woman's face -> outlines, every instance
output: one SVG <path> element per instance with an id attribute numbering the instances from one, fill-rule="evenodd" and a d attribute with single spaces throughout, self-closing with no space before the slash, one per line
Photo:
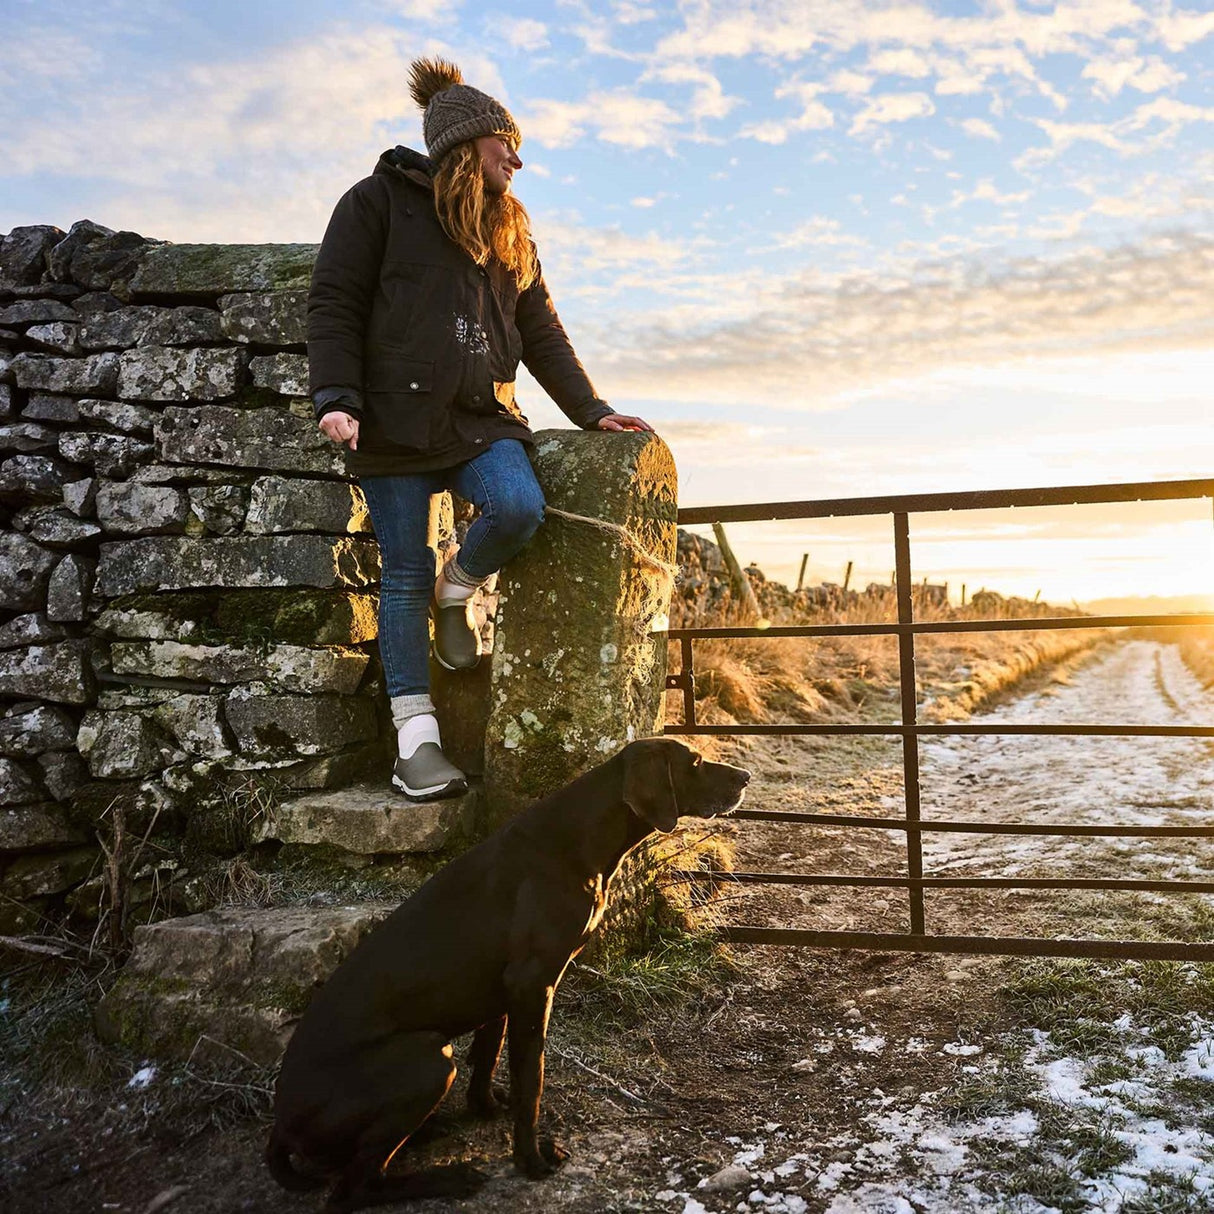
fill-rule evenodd
<path id="1" fill-rule="evenodd" d="M 513 173 L 523 167 L 511 140 L 507 136 L 495 135 L 487 135 L 476 139 L 473 144 L 481 157 L 485 186 L 489 192 L 501 194 L 509 191 Z"/>

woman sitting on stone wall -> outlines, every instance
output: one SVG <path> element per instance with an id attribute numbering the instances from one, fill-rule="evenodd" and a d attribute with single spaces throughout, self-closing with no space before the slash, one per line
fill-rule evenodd
<path id="1" fill-rule="evenodd" d="M 561 324 L 544 283 L 526 210 L 510 192 L 512 175 L 521 168 L 519 128 L 504 105 L 464 83 L 457 67 L 438 58 L 412 64 L 411 94 L 422 109 L 427 156 L 400 145 L 382 155 L 371 176 L 357 183 L 338 201 L 317 256 L 308 303 L 310 386 L 320 429 L 330 440 L 348 445 L 347 463 L 365 493 L 382 560 L 378 639 L 399 746 L 391 783 L 416 802 L 454 795 L 466 789 L 465 776 L 444 757 L 429 688 L 429 612 L 433 610 L 435 657 L 448 670 L 470 669 L 479 659 L 479 640 L 470 605 L 476 589 L 529 540 L 543 519 L 544 501 L 526 453 L 534 438 L 514 399 L 515 375 L 521 360 L 569 419 L 587 430 L 653 429 L 640 418 L 617 414 L 597 395 Z M 427 544 L 430 497 L 446 489 L 470 501 L 480 510 L 461 547 L 435 577 L 436 554 Z"/>

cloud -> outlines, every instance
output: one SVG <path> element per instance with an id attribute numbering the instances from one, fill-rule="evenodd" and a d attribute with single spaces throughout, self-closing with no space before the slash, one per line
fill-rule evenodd
<path id="1" fill-rule="evenodd" d="M 793 275 L 747 297 L 735 287 L 739 316 L 688 331 L 683 318 L 659 311 L 635 313 L 617 324 L 595 328 L 596 362 L 614 395 L 740 403 L 760 401 L 786 408 L 831 408 L 845 391 L 953 367 L 997 365 L 1026 359 L 1071 356 L 1097 358 L 1132 350 L 1199 348 L 1214 341 L 1214 237 L 1177 234 L 1101 252 L 1087 251 L 1054 258 L 1025 258 L 1000 262 L 958 258 L 832 279 Z"/>
<path id="2" fill-rule="evenodd" d="M 541 99 L 529 101 L 519 115 L 520 124 L 527 135 L 547 147 L 565 147 L 590 133 L 607 144 L 638 149 L 653 147 L 671 151 L 681 116 L 662 100 L 643 95 L 631 89 L 621 88 L 597 91 L 576 102 Z"/>
<path id="3" fill-rule="evenodd" d="M 976 118 L 969 118 L 961 122 L 961 128 L 969 135 L 976 138 L 983 138 L 998 142 L 1001 138 L 999 132 L 989 123 L 984 120 Z"/>
<path id="4" fill-rule="evenodd" d="M 707 119 L 722 119 L 741 103 L 742 98 L 726 95 L 718 78 L 704 68 L 684 63 L 662 65 L 651 69 L 641 76 L 641 82 L 655 80 L 669 84 L 692 84 L 694 88 L 688 115 L 697 122 Z"/>
<path id="5" fill-rule="evenodd" d="M 486 29 L 491 35 L 504 41 L 514 50 L 535 51 L 549 45 L 548 28 L 543 22 L 531 18 L 495 15 L 486 20 Z"/>
<path id="6" fill-rule="evenodd" d="M 869 242 L 859 236 L 842 231 L 842 225 L 837 219 L 821 216 L 815 216 L 787 232 L 777 235 L 771 248 L 786 249 L 809 247 L 866 247 Z"/>
<path id="7" fill-rule="evenodd" d="M 1107 99 L 1117 95 L 1124 87 L 1128 86 L 1144 93 L 1155 93 L 1179 84 L 1186 79 L 1185 73 L 1165 63 L 1157 57 L 1146 59 L 1136 56 L 1128 58 L 1092 60 L 1085 65 L 1081 73 L 1082 78 L 1093 80 L 1096 93 Z"/>
<path id="8" fill-rule="evenodd" d="M 848 134 L 857 135 L 862 134 L 874 127 L 926 117 L 935 113 L 935 106 L 925 93 L 887 93 L 872 98 L 853 120 Z"/>

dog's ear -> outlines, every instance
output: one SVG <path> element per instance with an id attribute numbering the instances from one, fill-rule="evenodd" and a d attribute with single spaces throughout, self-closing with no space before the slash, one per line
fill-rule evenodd
<path id="1" fill-rule="evenodd" d="M 640 818 L 657 830 L 667 833 L 675 829 L 680 811 L 670 765 L 670 747 L 659 742 L 634 744 L 626 753 L 623 783 L 623 799 Z"/>

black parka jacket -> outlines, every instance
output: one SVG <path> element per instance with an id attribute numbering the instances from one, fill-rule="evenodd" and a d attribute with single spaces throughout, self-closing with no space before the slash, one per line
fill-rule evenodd
<path id="1" fill-rule="evenodd" d="M 316 259 L 307 307 L 310 386 L 317 417 L 339 408 L 360 419 L 359 449 L 349 455 L 350 470 L 366 476 L 444 468 L 477 456 L 494 440 L 510 436 L 530 443 L 532 435 L 514 400 L 514 381 L 520 360 L 573 423 L 588 429 L 612 410 L 596 393 L 559 320 L 542 278 L 520 293 L 513 273 L 495 259 L 481 268 L 442 231 L 434 206 L 429 159 L 410 149 L 399 147 L 384 153 L 371 176 L 357 183 L 338 201 Z"/>

